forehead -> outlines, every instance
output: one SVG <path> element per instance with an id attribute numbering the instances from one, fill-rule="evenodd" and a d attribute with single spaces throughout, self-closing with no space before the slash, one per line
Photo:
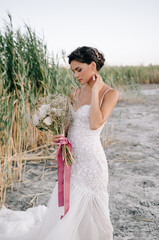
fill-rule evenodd
<path id="1" fill-rule="evenodd" d="M 72 63 L 70 65 L 72 70 L 74 70 L 79 67 L 81 67 L 85 65 L 85 63 L 82 63 L 74 60 L 70 62 Z"/>

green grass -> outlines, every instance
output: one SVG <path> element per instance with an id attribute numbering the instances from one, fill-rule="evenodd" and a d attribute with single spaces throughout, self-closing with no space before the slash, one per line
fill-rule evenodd
<path id="1" fill-rule="evenodd" d="M 12 16 L 8 14 L 9 22 L 5 22 L 4 28 L 0 32 L 0 157 L 0 196 L 5 195 L 4 190 L 7 184 L 8 185 L 14 181 L 15 169 L 18 169 L 18 177 L 20 180 L 21 162 L 21 156 L 23 152 L 36 147 L 44 143 L 48 144 L 50 140 L 50 136 L 35 129 L 28 120 L 30 115 L 34 112 L 35 106 L 41 96 L 45 96 L 57 92 L 63 93 L 69 96 L 72 88 L 78 84 L 74 78 L 71 70 L 66 67 L 61 67 L 59 64 L 60 57 L 58 55 L 55 60 L 54 56 L 49 54 L 44 39 L 40 38 L 28 25 L 25 25 L 25 31 L 23 34 L 20 29 L 13 29 Z M 128 86 L 133 89 L 137 89 L 137 86 L 141 83 L 159 83 L 159 66 L 151 66 L 134 66 L 118 67 L 104 66 L 100 72 L 103 79 L 106 83 L 112 87 L 117 88 Z M 66 55 L 64 51 L 62 51 L 62 58 L 67 61 Z M 14 156 L 14 162 L 7 160 Z"/>

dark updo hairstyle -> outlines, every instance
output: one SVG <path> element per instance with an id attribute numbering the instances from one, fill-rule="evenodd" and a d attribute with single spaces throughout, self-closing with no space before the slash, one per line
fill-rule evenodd
<path id="1" fill-rule="evenodd" d="M 73 51 L 70 55 L 68 55 L 69 60 L 69 64 L 74 60 L 82 63 L 86 63 L 89 64 L 94 61 L 96 64 L 96 68 L 98 72 L 104 65 L 105 60 L 104 55 L 95 48 L 84 46 L 83 47 L 79 47 Z"/>

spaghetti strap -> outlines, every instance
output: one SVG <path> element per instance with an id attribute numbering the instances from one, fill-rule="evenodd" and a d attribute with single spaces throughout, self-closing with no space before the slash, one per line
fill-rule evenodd
<path id="1" fill-rule="evenodd" d="M 103 95 L 100 102 L 100 107 L 101 107 L 103 100 L 104 96 L 106 93 L 107 92 L 113 88 L 110 88 L 106 90 Z"/>
<path id="2" fill-rule="evenodd" d="M 77 90 L 79 87 L 80 86 L 77 86 L 74 92 L 72 101 L 74 102 L 74 100 Z"/>

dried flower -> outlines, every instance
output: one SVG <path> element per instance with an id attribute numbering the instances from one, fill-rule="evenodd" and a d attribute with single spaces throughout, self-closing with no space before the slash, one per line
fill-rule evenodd
<path id="1" fill-rule="evenodd" d="M 68 97 L 61 94 L 56 94 L 48 96 L 45 98 L 41 99 L 41 103 L 42 103 L 38 108 L 36 112 L 33 116 L 33 124 L 37 126 L 40 130 L 48 131 L 48 130 L 52 131 L 55 135 L 59 134 L 63 134 L 65 135 L 66 130 L 69 126 L 71 119 L 71 105 L 70 100 Z M 61 148 L 62 146 L 63 157 L 67 165 L 69 164 L 71 165 L 73 161 L 73 157 L 71 153 L 66 145 L 62 145 Z"/>
<path id="2" fill-rule="evenodd" d="M 51 118 L 49 117 L 46 118 L 42 121 L 48 126 L 50 126 L 52 122 L 51 123 Z"/>
<path id="3" fill-rule="evenodd" d="M 39 123 L 39 118 L 38 114 L 34 114 L 33 117 L 33 123 L 34 125 L 38 125 Z"/>

